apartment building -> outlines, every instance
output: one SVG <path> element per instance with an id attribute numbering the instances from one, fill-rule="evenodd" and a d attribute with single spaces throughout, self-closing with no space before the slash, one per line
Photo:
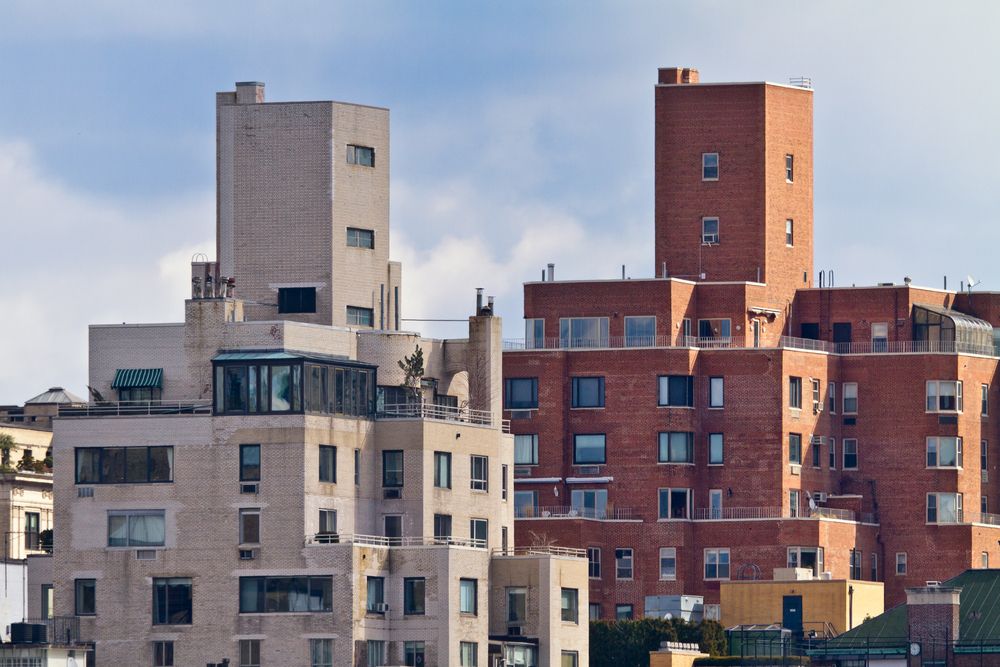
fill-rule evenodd
<path id="1" fill-rule="evenodd" d="M 620 618 L 662 613 L 663 596 L 703 595 L 707 617 L 717 615 L 721 580 L 768 579 L 775 568 L 810 568 L 818 578 L 884 581 L 887 607 L 905 600 L 905 589 L 994 563 L 1000 558 L 1000 515 L 989 513 L 997 504 L 997 401 L 995 327 L 1000 327 L 1000 294 L 917 287 L 908 280 L 867 287 L 836 287 L 833 272 L 813 273 L 813 92 L 809 83 L 703 83 L 696 69 L 663 68 L 655 88 L 655 192 L 654 279 L 556 281 L 552 265 L 544 280 L 524 284 L 525 339 L 507 342 L 504 353 L 505 413 L 515 434 L 514 478 L 518 538 L 588 550 L 591 618 Z"/>
<path id="2" fill-rule="evenodd" d="M 91 664 L 277 666 L 392 665 L 577 667 L 588 663 L 586 559 L 582 550 L 548 546 L 514 547 L 513 440 L 502 414 L 501 323 L 479 294 L 466 339 L 435 340 L 399 329 L 399 265 L 388 261 L 388 110 L 331 102 L 266 104 L 261 83 L 218 94 L 219 142 L 218 262 L 199 257 L 192 265 L 192 291 L 182 323 L 90 327 L 90 385 L 103 400 L 60 410 L 54 430 L 56 512 L 53 569 L 56 615 L 78 619 L 80 639 L 94 646 Z"/>

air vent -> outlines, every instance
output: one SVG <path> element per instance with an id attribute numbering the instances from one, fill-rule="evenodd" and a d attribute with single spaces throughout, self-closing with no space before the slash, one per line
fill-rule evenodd
<path id="1" fill-rule="evenodd" d="M 259 483 L 240 483 L 240 494 L 259 494 Z"/>
<path id="2" fill-rule="evenodd" d="M 94 497 L 94 487 L 78 487 L 78 497 L 83 498 Z"/>
<path id="3" fill-rule="evenodd" d="M 383 499 L 401 499 L 401 488 L 384 488 L 383 491 Z"/>
<path id="4" fill-rule="evenodd" d="M 515 477 L 530 477 L 532 473 L 532 469 L 529 467 L 515 467 L 514 472 Z"/>
<path id="5" fill-rule="evenodd" d="M 239 549 L 239 560 L 252 560 L 256 559 L 257 555 L 257 549 Z"/>
<path id="6" fill-rule="evenodd" d="M 953 425 L 957 424 L 958 420 L 957 415 L 939 415 L 938 419 L 940 425 Z"/>
<path id="7" fill-rule="evenodd" d="M 512 420 L 524 420 L 531 419 L 533 411 L 529 410 L 514 410 L 510 412 L 510 416 Z"/>
<path id="8" fill-rule="evenodd" d="M 600 468 L 597 466 L 584 466 L 576 469 L 580 475 L 598 475 L 600 472 Z"/>
<path id="9" fill-rule="evenodd" d="M 153 561 L 157 559 L 157 551 L 150 549 L 140 549 L 135 552 L 135 556 L 136 560 Z"/>

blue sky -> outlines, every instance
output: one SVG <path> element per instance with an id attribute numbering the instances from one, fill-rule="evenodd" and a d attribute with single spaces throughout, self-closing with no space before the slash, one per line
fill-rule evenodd
<path id="1" fill-rule="evenodd" d="M 189 261 L 196 250 L 214 255 L 214 93 L 245 79 L 265 81 L 269 100 L 333 99 L 389 106 L 392 120 L 392 256 L 404 262 L 404 317 L 465 317 L 478 284 L 497 297 L 508 336 L 520 336 L 521 285 L 553 260 L 559 278 L 615 277 L 624 263 L 633 278 L 652 273 L 653 151 L 652 92 L 658 66 L 694 66 L 709 81 L 772 80 L 811 75 L 815 85 L 815 178 L 816 268 L 834 268 L 839 285 L 903 279 L 939 288 L 946 273 L 951 287 L 970 273 L 988 290 L 1000 290 L 994 253 L 1000 239 L 996 155 L 1000 154 L 1000 89 L 997 85 L 999 3 L 851 2 L 315 2 L 7 2 L 0 6 L 0 265 L 0 403 L 19 403 L 55 384 L 85 395 L 88 323 L 180 320 Z M 463 335 L 459 324 L 430 330 L 435 335 Z"/>

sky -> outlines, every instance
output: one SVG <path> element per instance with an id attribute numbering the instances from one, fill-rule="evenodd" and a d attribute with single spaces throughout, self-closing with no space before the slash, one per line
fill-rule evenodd
<path id="1" fill-rule="evenodd" d="M 404 318 L 467 318 L 477 285 L 494 295 L 507 337 L 523 336 L 521 284 L 539 278 L 545 263 L 555 262 L 557 279 L 607 278 L 653 274 L 653 90 L 658 66 L 695 66 L 704 81 L 788 81 L 790 77 L 811 76 L 814 85 L 815 267 L 835 270 L 837 286 L 911 279 L 932 288 L 974 276 L 982 290 L 1000 290 L 999 227 L 1000 88 L 993 83 L 1000 58 L 1000 2 L 885 1 L 623 2 L 573 1 L 269 2 L 3 0 L 0 4 L 0 404 L 18 404 L 54 385 L 86 397 L 88 323 L 182 321 L 192 254 L 214 255 L 214 94 L 245 80 L 263 81 L 270 101 L 333 99 L 391 108 L 391 256 L 403 262 Z M 423 325 L 430 335 L 463 337 L 463 324 Z"/>

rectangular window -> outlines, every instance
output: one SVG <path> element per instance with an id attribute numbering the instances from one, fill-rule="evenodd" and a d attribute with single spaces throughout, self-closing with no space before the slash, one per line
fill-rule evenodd
<path id="1" fill-rule="evenodd" d="M 728 580 L 730 577 L 730 553 L 729 549 L 706 549 L 704 552 L 704 580 Z"/>
<path id="2" fill-rule="evenodd" d="M 607 489 L 574 489 L 571 493 L 571 511 L 575 512 L 577 516 L 595 519 L 602 519 L 606 518 L 607 496 Z"/>
<path id="3" fill-rule="evenodd" d="M 478 667 L 478 643 L 462 641 L 460 644 L 460 667 Z"/>
<path id="4" fill-rule="evenodd" d="M 615 550 L 616 568 L 616 579 L 623 580 L 628 580 L 633 578 L 633 548 L 618 548 Z"/>
<path id="5" fill-rule="evenodd" d="M 793 409 L 801 409 L 802 405 L 802 381 L 801 377 L 789 376 L 789 407 Z"/>
<path id="6" fill-rule="evenodd" d="M 538 465 L 538 434 L 514 435 L 514 461 L 515 465 Z"/>
<path id="7" fill-rule="evenodd" d="M 582 435 L 574 435 L 574 465 L 580 465 L 603 464 L 606 462 L 606 452 L 605 450 L 606 438 L 605 434 L 586 434 Z"/>
<path id="8" fill-rule="evenodd" d="M 319 509 L 318 525 L 319 527 L 319 535 L 324 536 L 332 536 L 337 534 L 337 511 L 333 509 Z"/>
<path id="9" fill-rule="evenodd" d="M 625 347 L 650 347 L 656 344 L 655 328 L 656 318 L 653 316 L 625 316 Z"/>
<path id="10" fill-rule="evenodd" d="M 616 604 L 616 620 L 629 620 L 633 619 L 634 613 L 632 604 Z"/>
<path id="11" fill-rule="evenodd" d="M 815 578 L 819 577 L 821 573 L 825 571 L 824 554 L 824 549 L 821 547 L 788 547 L 787 552 L 787 567 L 792 568 L 802 568 L 811 570 Z"/>
<path id="12" fill-rule="evenodd" d="M 596 621 L 601 620 L 602 615 L 601 606 L 599 603 L 589 603 L 589 621 Z"/>
<path id="13" fill-rule="evenodd" d="M 501 500 L 506 501 L 508 497 L 509 477 L 509 469 L 508 464 L 501 464 Z"/>
<path id="14" fill-rule="evenodd" d="M 792 219 L 786 219 L 785 226 L 785 234 L 786 246 L 791 247 L 794 245 L 794 223 Z"/>
<path id="15" fill-rule="evenodd" d="M 711 377 L 709 380 L 709 408 L 720 408 L 724 407 L 724 378 L 720 377 Z"/>
<path id="16" fill-rule="evenodd" d="M 359 487 L 360 484 L 360 449 L 354 449 L 354 484 Z"/>
<path id="17" fill-rule="evenodd" d="M 158 446 L 156 447 L 96 447 L 75 449 L 76 477 L 76 484 L 108 484 L 173 482 L 173 446 Z"/>
<path id="18" fill-rule="evenodd" d="M 789 460 L 791 464 L 801 465 L 802 460 L 801 453 L 802 455 L 801 446 L 801 434 L 793 433 L 789 433 L 788 439 L 789 445 Z"/>
<path id="19" fill-rule="evenodd" d="M 406 641 L 404 644 L 404 665 L 407 667 L 424 667 L 425 663 L 425 642 L 421 641 Z"/>
<path id="20" fill-rule="evenodd" d="M 239 613 L 332 612 L 332 578 L 328 576 L 283 576 L 260 577 L 247 576 L 240 578 Z"/>
<path id="21" fill-rule="evenodd" d="M 507 595 L 507 624 L 518 625 L 527 620 L 527 588 L 519 587 L 511 587 L 506 589 Z"/>
<path id="22" fill-rule="evenodd" d="M 560 318 L 560 346 L 564 348 L 593 348 L 608 347 L 609 317 L 579 317 L 577 318 Z"/>
<path id="23" fill-rule="evenodd" d="M 659 549 L 659 576 L 660 580 L 676 580 L 676 547 L 663 547 Z"/>
<path id="24" fill-rule="evenodd" d="M 831 437 L 829 440 L 829 450 L 828 454 L 829 462 L 829 468 L 834 471 L 837 467 L 836 439 Z"/>
<path id="25" fill-rule="evenodd" d="M 147 510 L 125 511 L 114 510 L 108 512 L 108 547 L 148 547 L 165 546 L 165 510 Z"/>
<path id="26" fill-rule="evenodd" d="M 659 519 L 690 519 L 691 490 L 686 488 L 660 488 L 658 492 Z"/>
<path id="27" fill-rule="evenodd" d="M 279 314 L 309 313 L 316 313 L 316 287 L 289 287 L 287 288 L 278 288 L 278 310 Z"/>
<path id="28" fill-rule="evenodd" d="M 525 319 L 525 349 L 545 349 L 544 319 L 537 318 Z"/>
<path id="29" fill-rule="evenodd" d="M 837 403 L 836 400 L 836 382 L 829 382 L 828 387 L 828 412 L 831 414 L 836 414 Z"/>
<path id="30" fill-rule="evenodd" d="M 963 521 L 963 495 L 959 493 L 929 493 L 927 497 L 927 504 L 926 519 L 928 523 L 959 523 Z"/>
<path id="31" fill-rule="evenodd" d="M 534 409 L 538 408 L 538 378 L 507 378 L 505 381 L 505 409 L 510 410 L 515 410 Z"/>
<path id="32" fill-rule="evenodd" d="M 333 667 L 333 639 L 324 638 L 324 639 L 309 639 L 310 655 L 310 667 Z"/>
<path id="33" fill-rule="evenodd" d="M 791 183 L 794 181 L 794 156 L 791 154 L 785 154 L 785 168 L 786 182 Z"/>
<path id="34" fill-rule="evenodd" d="M 822 437 L 813 436 L 810 441 L 810 445 L 812 453 L 812 467 L 817 468 L 821 468 L 822 462 Z"/>
<path id="35" fill-rule="evenodd" d="M 574 651 L 561 651 L 561 662 L 560 667 L 578 667 L 578 652 Z"/>
<path id="36" fill-rule="evenodd" d="M 369 167 L 374 167 L 374 162 L 375 148 L 349 144 L 347 147 L 347 163 L 357 165 Z"/>
<path id="37" fill-rule="evenodd" d="M 601 579 L 601 557 L 602 553 L 600 547 L 587 547 L 588 567 L 588 576 L 592 579 Z"/>
<path id="38" fill-rule="evenodd" d="M 403 450 L 384 450 L 382 453 L 382 462 L 383 466 L 382 475 L 382 486 L 386 488 L 398 488 L 402 487 L 404 483 L 403 474 Z"/>
<path id="39" fill-rule="evenodd" d="M 488 491 L 488 456 L 470 455 L 471 470 L 470 477 L 470 489 L 478 491 Z"/>
<path id="40" fill-rule="evenodd" d="M 447 452 L 434 452 L 434 486 L 438 488 L 443 488 L 448 489 L 452 488 L 451 471 L 451 453 Z"/>
<path id="41" fill-rule="evenodd" d="M 797 518 L 800 514 L 800 494 L 799 490 L 789 490 L 789 498 L 790 518 Z"/>
<path id="42" fill-rule="evenodd" d="M 333 446 L 319 445 L 319 482 L 336 483 L 336 456 L 337 448 Z"/>
<path id="43" fill-rule="evenodd" d="M 981 440 L 980 449 L 980 466 L 982 471 L 985 472 L 988 470 L 988 441 L 984 440 Z"/>
<path id="44" fill-rule="evenodd" d="M 243 508 L 239 510 L 239 536 L 240 544 L 260 544 L 260 518 L 261 512 L 260 508 Z"/>
<path id="45" fill-rule="evenodd" d="M 384 577 L 368 576 L 366 580 L 366 611 L 369 613 L 386 613 L 383 606 L 385 602 L 384 589 Z"/>
<path id="46" fill-rule="evenodd" d="M 575 623 L 579 623 L 578 606 L 578 589 L 566 588 L 561 588 L 561 620 L 564 622 Z"/>
<path id="47" fill-rule="evenodd" d="M 460 581 L 460 613 L 464 614 L 477 615 L 478 611 L 478 579 L 462 578 Z"/>
<path id="48" fill-rule="evenodd" d="M 719 153 L 702 153 L 702 181 L 714 181 L 719 179 Z"/>
<path id="49" fill-rule="evenodd" d="M 346 317 L 347 325 L 352 326 L 369 327 L 373 327 L 374 322 L 373 309 L 369 308 L 353 306 L 346 306 Z"/>
<path id="50" fill-rule="evenodd" d="M 849 561 L 850 579 L 857 580 L 861 580 L 862 576 L 862 565 L 863 553 L 861 550 L 851 549 L 849 555 Z"/>
<path id="51" fill-rule="evenodd" d="M 984 514 L 988 513 L 988 497 L 984 495 L 980 499 L 980 513 Z"/>
<path id="52" fill-rule="evenodd" d="M 75 615 L 79 616 L 96 614 L 96 579 L 75 579 L 75 598 L 74 603 Z"/>
<path id="53" fill-rule="evenodd" d="M 173 641 L 152 641 L 153 663 L 154 667 L 174 667 L 173 645 Z"/>
<path id="54" fill-rule="evenodd" d="M 673 407 L 694 407 L 693 376 L 679 375 L 658 376 L 658 405 Z"/>
<path id="55" fill-rule="evenodd" d="M 25 512 L 24 521 L 24 534 L 25 548 L 33 550 L 37 550 L 41 548 L 40 543 L 40 514 L 37 512 Z"/>
<path id="56" fill-rule="evenodd" d="M 848 415 L 853 415 L 858 413 L 858 387 L 857 383 L 845 383 L 843 385 L 843 414 Z"/>
<path id="57" fill-rule="evenodd" d="M 488 547 L 488 520 L 484 518 L 472 518 L 470 521 L 470 537 L 473 541 L 473 546 L 484 548 Z"/>
<path id="58" fill-rule="evenodd" d="M 896 574 L 901 576 L 907 574 L 907 561 L 908 557 L 906 552 L 897 552 L 895 555 L 895 560 L 896 566 L 895 568 Z"/>
<path id="59" fill-rule="evenodd" d="M 346 233 L 347 237 L 347 246 L 368 249 L 374 249 L 374 231 L 367 229 L 347 227 Z"/>
<path id="60" fill-rule="evenodd" d="M 886 352 L 888 348 L 888 323 L 882 322 L 880 323 L 871 323 L 871 330 L 872 352 Z"/>
<path id="61" fill-rule="evenodd" d="M 693 463 L 693 452 L 694 432 L 660 432 L 658 436 L 658 463 Z"/>
<path id="62" fill-rule="evenodd" d="M 153 624 L 179 625 L 192 623 L 192 580 L 188 578 L 153 578 Z"/>
<path id="63" fill-rule="evenodd" d="M 878 581 L 878 556 L 876 552 L 872 552 L 871 557 L 871 581 Z"/>
<path id="64" fill-rule="evenodd" d="M 404 578 L 403 604 L 404 610 L 404 615 L 421 615 L 425 614 L 425 598 L 426 582 L 425 578 Z"/>
<path id="65" fill-rule="evenodd" d="M 716 245 L 720 243 L 720 222 L 718 217 L 702 217 L 702 245 Z"/>
<path id="66" fill-rule="evenodd" d="M 858 446 L 856 439 L 843 439 L 843 470 L 851 470 L 858 469 L 859 465 Z"/>
<path id="67" fill-rule="evenodd" d="M 605 379 L 602 377 L 574 377 L 572 380 L 572 389 L 571 408 L 597 408 L 604 407 L 605 403 Z"/>
<path id="68" fill-rule="evenodd" d="M 520 491 L 514 490 L 514 500 L 515 518 L 526 518 L 538 516 L 538 508 L 537 491 Z"/>
<path id="69" fill-rule="evenodd" d="M 239 641 L 239 667 L 261 667 L 261 640 L 257 639 L 243 639 Z"/>
<path id="70" fill-rule="evenodd" d="M 928 468 L 935 467 L 961 468 L 963 464 L 962 449 L 962 439 L 955 437 L 927 437 L 926 442 L 926 464 Z"/>
<path id="71" fill-rule="evenodd" d="M 988 407 L 989 389 L 989 385 L 985 384 L 981 384 L 981 416 L 985 417 L 988 416 Z"/>
<path id="72" fill-rule="evenodd" d="M 709 517 L 712 519 L 722 519 L 722 499 L 723 497 L 721 489 L 709 489 Z"/>
<path id="73" fill-rule="evenodd" d="M 434 539 L 440 542 L 445 542 L 451 539 L 452 533 L 452 519 L 451 515 L 439 514 L 435 514 L 433 519 L 434 523 Z"/>
<path id="74" fill-rule="evenodd" d="M 963 412 L 963 383 L 959 381 L 926 381 L 926 412 Z"/>
<path id="75" fill-rule="evenodd" d="M 708 440 L 709 444 L 708 451 L 708 465 L 722 465 L 724 461 L 724 438 L 722 433 L 711 433 Z"/>
<path id="76" fill-rule="evenodd" d="M 260 444 L 244 444 L 240 446 L 240 481 L 260 481 L 261 475 Z"/>
<path id="77" fill-rule="evenodd" d="M 400 543 L 402 535 L 402 515 L 385 515 L 383 518 L 383 533 L 385 537 L 389 538 L 388 542 L 391 545 Z"/>

